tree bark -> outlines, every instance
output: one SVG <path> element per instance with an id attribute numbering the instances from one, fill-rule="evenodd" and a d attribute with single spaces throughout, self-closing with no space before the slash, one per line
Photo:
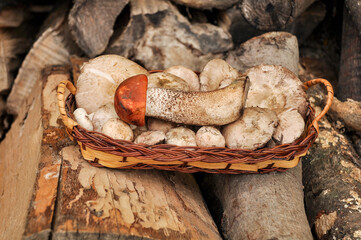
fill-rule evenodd
<path id="1" fill-rule="evenodd" d="M 217 57 L 222 58 L 224 52 L 231 49 L 233 45 L 229 33 L 218 27 L 211 24 L 191 24 L 188 19 L 181 15 L 177 8 L 169 2 L 154 0 L 151 1 L 138 0 L 130 2 L 130 21 L 121 34 L 115 33 L 119 37 L 115 37 L 106 52 L 118 54 L 136 61 L 140 63 L 150 70 L 161 69 L 176 65 L 182 65 L 194 70 L 200 71 L 209 60 Z"/>
<path id="2" fill-rule="evenodd" d="M 352 19 L 354 23 L 358 30 L 360 37 L 361 35 L 361 6 L 358 1 L 352 0 L 345 0 L 345 7 Z"/>
<path id="3" fill-rule="evenodd" d="M 193 0 L 171 0 L 174 2 L 178 4 L 184 5 L 188 7 L 201 9 L 210 10 L 214 8 L 219 9 L 225 9 L 230 7 L 238 2 L 238 0 Z"/>
<path id="4" fill-rule="evenodd" d="M 341 53 L 340 66 L 340 70 L 338 84 L 336 91 L 336 95 L 341 101 L 345 101 L 350 98 L 356 101 L 361 101 L 361 36 L 359 32 L 351 18 L 350 14 L 344 9 L 343 22 Z"/>
<path id="5" fill-rule="evenodd" d="M 73 39 L 84 52 L 91 58 L 102 53 L 106 48 L 109 40 L 113 33 L 113 27 L 116 19 L 129 1 L 130 0 L 124 0 L 120 1 L 116 0 L 108 0 L 104 1 L 98 0 L 76 0 L 68 16 L 69 26 Z"/>

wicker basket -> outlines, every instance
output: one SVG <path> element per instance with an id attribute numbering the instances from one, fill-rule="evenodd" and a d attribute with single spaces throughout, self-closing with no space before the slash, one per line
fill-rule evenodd
<path id="1" fill-rule="evenodd" d="M 76 141 L 79 145 L 84 159 L 94 166 L 124 169 L 157 169 L 177 171 L 191 173 L 202 171 L 202 172 L 235 174 L 244 173 L 265 173 L 275 171 L 283 171 L 298 165 L 301 156 L 304 156 L 316 139 L 319 131 L 318 122 L 326 113 L 331 105 L 333 97 L 333 90 L 331 85 L 326 79 L 315 79 L 304 83 L 304 89 L 306 90 L 310 87 L 319 83 L 324 84 L 328 92 L 328 97 L 326 105 L 322 112 L 316 118 L 314 112 L 310 104 L 308 107 L 310 111 L 306 120 L 306 127 L 303 136 L 291 144 L 285 144 L 277 146 L 273 148 L 263 148 L 256 150 L 233 149 L 216 147 L 212 148 L 188 147 L 183 147 L 166 144 L 153 145 L 137 144 L 128 141 L 120 140 L 115 140 L 101 133 L 94 131 L 88 131 L 77 124 L 72 114 L 72 110 L 74 107 L 74 96 L 77 90 L 70 81 L 62 81 L 58 86 L 58 102 L 60 112 L 70 138 Z M 65 100 L 65 88 L 69 89 L 71 93 Z"/>

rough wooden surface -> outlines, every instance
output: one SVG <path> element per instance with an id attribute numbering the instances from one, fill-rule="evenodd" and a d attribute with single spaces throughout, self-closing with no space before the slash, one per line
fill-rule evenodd
<path id="1" fill-rule="evenodd" d="M 361 36 L 359 32 L 348 11 L 344 10 L 343 18 L 342 41 L 342 46 L 340 62 L 340 71 L 339 76 L 338 85 L 336 89 L 336 96 L 342 101 L 346 101 L 347 97 L 357 101 L 361 101 L 361 60 L 360 62 L 361 54 Z"/>
<path id="2" fill-rule="evenodd" d="M 51 235 L 53 218 L 58 187 L 61 163 L 61 158 L 58 154 L 62 146 L 72 144 L 65 132 L 64 127 L 60 124 L 59 113 L 57 109 L 56 87 L 61 80 L 70 80 L 70 69 L 66 67 L 52 67 L 45 70 L 43 80 L 44 84 L 41 97 L 42 101 L 42 112 L 41 110 L 43 132 L 41 146 L 41 154 L 38 169 L 37 178 L 35 184 L 31 203 L 28 211 L 26 227 L 23 235 L 23 239 L 49 239 Z"/>
<path id="3" fill-rule="evenodd" d="M 80 0 L 76 0 L 69 14 L 69 25 L 73 39 L 84 52 L 90 57 L 94 57 L 100 54 L 104 51 L 113 32 L 113 26 L 117 17 L 129 1 L 130 0 Z"/>
<path id="4" fill-rule="evenodd" d="M 136 0 L 130 2 L 130 19 L 128 24 L 119 36 L 114 38 L 112 42 L 105 53 L 115 53 L 139 62 L 148 69 L 164 69 L 171 66 L 178 65 L 182 65 L 194 70 L 201 70 L 208 61 L 214 58 L 222 57 L 224 52 L 232 48 L 233 44 L 230 35 L 221 28 L 211 24 L 201 23 L 191 24 L 186 17 L 180 14 L 177 8 L 169 2 L 157 0 L 148 1 L 142 0 Z"/>
<path id="5" fill-rule="evenodd" d="M 214 8 L 219 9 L 225 9 L 230 7 L 238 2 L 238 0 L 171 0 L 174 2 L 178 4 L 184 5 L 188 7 L 202 9 L 207 9 L 209 10 Z"/>
<path id="6" fill-rule="evenodd" d="M 41 70 L 47 66 L 64 64 L 69 63 L 69 59 L 70 53 L 78 52 L 75 46 L 75 43 L 71 43 L 65 19 L 68 9 L 68 5 L 62 5 L 55 10 L 45 21 L 43 28 L 45 29 L 33 45 L 25 58 L 19 71 L 7 101 L 7 107 L 9 114 L 16 115 L 18 114 L 19 108 L 22 104 L 24 100 L 34 87 L 34 84 L 41 79 Z"/>
<path id="7" fill-rule="evenodd" d="M 0 27 L 19 27 L 22 22 L 23 22 L 26 12 L 25 8 L 23 6 L 15 5 L 10 5 L 0 9 Z"/>
<path id="8" fill-rule="evenodd" d="M 10 130 L 7 134 L 5 139 L 0 143 L 0 192 L 0 239 L 20 239 L 24 229 L 27 211 L 33 190 L 38 164 L 40 156 L 42 134 L 41 117 L 41 85 L 40 81 L 34 83 L 34 88 L 23 102 L 22 106 L 18 106 L 18 118 L 14 121 Z"/>
<path id="9" fill-rule="evenodd" d="M 352 19 L 354 23 L 357 28 L 360 35 L 361 37 L 361 5 L 359 1 L 355 0 L 345 0 L 345 4 L 346 10 L 350 14 Z"/>

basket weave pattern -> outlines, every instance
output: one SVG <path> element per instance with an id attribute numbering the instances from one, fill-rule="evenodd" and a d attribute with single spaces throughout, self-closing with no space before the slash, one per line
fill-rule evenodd
<path id="1" fill-rule="evenodd" d="M 76 90 L 70 81 L 64 81 L 59 84 L 58 91 L 58 95 L 59 109 L 64 123 L 71 138 L 78 142 L 84 158 L 93 165 L 99 167 L 106 167 L 124 169 L 157 169 L 177 171 L 190 173 L 202 171 L 202 172 L 235 174 L 244 173 L 265 173 L 275 171 L 284 171 L 297 165 L 301 156 L 305 155 L 316 139 L 318 135 L 318 122 L 327 112 L 332 102 L 333 94 L 332 86 L 327 80 L 321 79 L 315 79 L 305 83 L 303 87 L 307 90 L 310 87 L 320 83 L 324 84 L 328 92 L 328 98 L 326 106 L 321 113 L 316 118 L 314 111 L 309 104 L 309 113 L 306 120 L 306 128 L 302 137 L 290 144 L 285 144 L 270 148 L 263 148 L 256 150 L 234 149 L 216 147 L 212 148 L 190 147 L 183 147 L 166 144 L 152 145 L 138 144 L 128 141 L 113 139 L 99 132 L 86 130 L 76 123 L 72 114 L 72 110 L 75 104 L 74 97 Z M 66 99 L 64 97 L 65 86 L 72 92 Z"/>

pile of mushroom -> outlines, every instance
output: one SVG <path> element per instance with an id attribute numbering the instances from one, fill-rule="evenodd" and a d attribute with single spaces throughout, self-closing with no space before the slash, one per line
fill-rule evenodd
<path id="1" fill-rule="evenodd" d="M 181 146 L 216 147 L 222 147 L 248 149 L 252 150 L 271 145 L 291 143 L 300 137 L 304 131 L 305 126 L 304 119 L 307 114 L 307 105 L 306 96 L 303 90 L 301 81 L 289 70 L 280 66 L 270 65 L 261 65 L 248 69 L 245 74 L 241 74 L 226 62 L 220 59 L 213 59 L 205 65 L 203 71 L 198 75 L 190 69 L 180 66 L 173 66 L 161 72 L 149 72 L 136 63 L 117 55 L 104 55 L 93 59 L 83 65 L 77 83 L 76 103 L 78 108 L 74 112 L 74 116 L 79 125 L 88 130 L 101 132 L 112 138 L 130 141 L 140 144 L 152 145 L 163 143 Z"/>

